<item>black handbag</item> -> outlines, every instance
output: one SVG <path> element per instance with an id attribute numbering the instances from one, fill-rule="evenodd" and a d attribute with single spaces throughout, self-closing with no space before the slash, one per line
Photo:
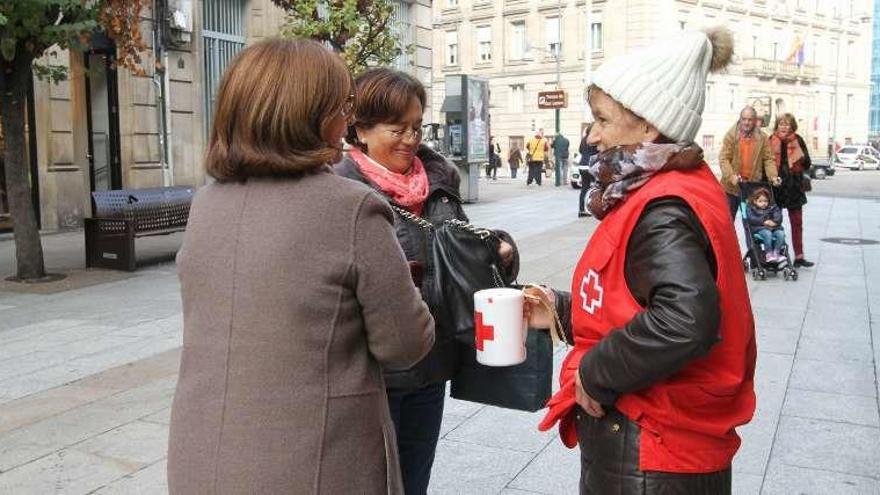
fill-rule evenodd
<path id="1" fill-rule="evenodd" d="M 811 179 L 808 175 L 804 174 L 801 179 L 801 191 L 805 193 L 808 192 L 812 191 L 812 183 Z"/>
<path id="2" fill-rule="evenodd" d="M 551 336 L 544 332 L 530 331 L 527 338 L 527 360 L 521 364 L 507 367 L 493 367 L 480 364 L 476 361 L 476 350 L 474 344 L 474 293 L 484 289 L 509 286 L 500 272 L 501 260 L 497 253 L 500 240 L 492 231 L 476 227 L 459 220 L 448 220 L 437 226 L 399 207 L 391 206 L 401 217 L 416 224 L 426 231 L 430 242 L 431 262 L 422 284 L 422 293 L 435 318 L 435 325 L 454 328 L 458 348 L 459 366 L 451 385 L 451 394 L 453 398 L 513 409 L 533 412 L 543 408 L 551 394 L 553 370 L 553 342 Z"/>
<path id="3" fill-rule="evenodd" d="M 449 330 L 460 343 L 474 346 L 474 307 L 473 294 L 482 289 L 508 287 L 501 272 L 501 260 L 498 254 L 500 238 L 493 232 L 456 219 L 448 220 L 437 226 L 428 221 L 396 206 L 391 206 L 401 217 L 417 225 L 428 234 L 430 244 L 429 251 L 431 258 L 428 269 L 424 274 L 421 289 L 425 300 L 431 309 L 435 319 L 435 324 Z"/>

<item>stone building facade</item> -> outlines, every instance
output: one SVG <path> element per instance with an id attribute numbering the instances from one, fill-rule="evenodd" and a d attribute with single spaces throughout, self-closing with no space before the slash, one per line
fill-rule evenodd
<path id="1" fill-rule="evenodd" d="M 557 88 L 557 57 L 559 87 L 568 93 L 568 108 L 561 111 L 561 130 L 575 145 L 590 117 L 584 96 L 590 72 L 606 59 L 645 45 L 656 44 L 679 31 L 725 25 L 735 34 L 736 52 L 733 65 L 724 73 L 710 75 L 704 122 L 695 141 L 704 147 L 709 162 L 715 163 L 724 135 L 737 120 L 740 109 L 748 103 L 758 107 L 770 125 L 781 112 L 793 112 L 813 154 L 824 157 L 834 136 L 838 145 L 867 139 L 870 80 L 871 34 L 869 22 L 872 11 L 872 0 L 440 0 L 434 4 L 434 121 L 444 120 L 438 109 L 445 98 L 443 81 L 447 75 L 464 73 L 490 79 L 492 131 L 504 154 L 513 143 L 520 143 L 541 127 L 548 135 L 554 132 L 554 111 L 537 108 L 537 92 Z"/>
<path id="2" fill-rule="evenodd" d="M 88 51 L 52 51 L 45 57 L 49 63 L 68 66 L 68 80 L 55 84 L 35 79 L 29 129 L 31 172 L 42 230 L 48 231 L 80 228 L 84 217 L 91 215 L 90 193 L 94 190 L 204 184 L 207 180 L 202 161 L 213 102 L 212 95 L 228 62 L 244 45 L 276 34 L 285 16 L 270 0 L 164 0 L 168 15 L 144 9 L 141 30 L 150 48 L 143 56 L 143 76 L 114 66 L 114 49 L 107 40 L 96 36 Z M 414 47 L 395 64 L 416 75 L 431 86 L 431 4 L 429 0 L 398 0 L 395 26 L 404 42 Z M 156 18 L 170 18 L 176 19 L 166 34 L 165 50 L 154 50 Z M 10 228 L 8 211 L 0 203 L 0 231 Z M 157 73 L 157 65 L 167 70 Z"/>

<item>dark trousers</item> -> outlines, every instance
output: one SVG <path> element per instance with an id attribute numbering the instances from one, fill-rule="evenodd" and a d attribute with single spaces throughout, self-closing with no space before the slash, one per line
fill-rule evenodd
<path id="1" fill-rule="evenodd" d="M 582 174 L 581 179 L 581 188 L 579 198 L 579 212 L 586 212 L 585 205 L 586 197 L 592 182 L 592 176 L 588 174 Z"/>
<path id="2" fill-rule="evenodd" d="M 406 495 L 421 495 L 427 493 L 430 477 L 441 426 L 445 397 L 445 381 L 418 389 L 387 389 L 389 408 L 395 427 L 403 482 Z"/>
<path id="3" fill-rule="evenodd" d="M 706 494 L 721 495 L 730 494 L 732 490 L 731 469 L 710 473 L 687 474 L 639 470 L 639 427 L 614 408 L 606 408 L 606 415 L 599 419 L 593 418 L 577 407 L 577 427 L 579 443 L 581 447 L 581 468 L 580 491 L 582 495 L 602 494 L 643 495 L 676 494 Z"/>
<path id="4" fill-rule="evenodd" d="M 733 195 L 726 193 L 727 198 L 732 220 L 736 221 L 737 212 L 739 211 L 740 203 L 740 199 L 738 195 Z"/>
<path id="5" fill-rule="evenodd" d="M 517 173 L 518 167 L 515 167 L 511 166 L 510 169 L 511 174 L 511 178 L 514 179 L 517 177 Z"/>
<path id="6" fill-rule="evenodd" d="M 542 185 L 542 173 L 544 165 L 543 162 L 533 161 L 528 162 L 528 172 L 527 185 L 531 184 L 534 180 L 539 186 Z"/>

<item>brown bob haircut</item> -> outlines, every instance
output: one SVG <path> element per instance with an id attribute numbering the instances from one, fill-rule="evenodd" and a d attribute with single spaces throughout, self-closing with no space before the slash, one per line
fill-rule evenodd
<path id="1" fill-rule="evenodd" d="M 362 144 L 358 141 L 355 127 L 367 129 L 383 123 L 393 124 L 398 122 L 406 112 L 413 98 L 417 98 L 424 110 L 426 103 L 426 94 L 424 86 L 415 78 L 407 73 L 386 68 L 377 68 L 366 71 L 355 79 L 357 101 L 355 112 L 355 123 L 349 127 L 346 140 L 350 144 L 363 148 Z"/>
<path id="2" fill-rule="evenodd" d="M 206 159 L 207 173 L 219 181 L 243 181 L 250 177 L 298 175 L 339 159 L 341 144 L 327 142 L 326 131 L 328 124 L 343 111 L 352 89 L 350 75 L 342 59 L 316 41 L 270 39 L 245 48 L 234 60 L 226 72 L 219 88 Z"/>
<path id="3" fill-rule="evenodd" d="M 767 198 L 768 202 L 771 200 L 771 196 L 770 191 L 766 188 L 762 187 L 755 189 L 749 197 L 749 204 L 754 205 L 758 198 L 763 197 Z"/>
<path id="4" fill-rule="evenodd" d="M 784 113 L 776 119 L 774 127 L 774 133 L 778 129 L 780 122 L 784 121 L 788 123 L 792 132 L 797 132 L 798 126 L 797 121 L 792 113 Z"/>

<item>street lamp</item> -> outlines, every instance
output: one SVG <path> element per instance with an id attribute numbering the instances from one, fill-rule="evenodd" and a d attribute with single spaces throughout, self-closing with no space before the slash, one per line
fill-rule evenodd
<path id="1" fill-rule="evenodd" d="M 833 167 L 836 154 L 837 138 L 837 128 L 839 100 L 839 86 L 840 72 L 841 50 L 844 40 L 845 31 L 843 26 L 845 22 L 855 21 L 861 24 L 870 22 L 870 16 L 866 15 L 862 15 L 854 16 L 852 15 L 847 17 L 840 17 L 838 23 L 841 35 L 837 45 L 837 55 L 835 63 L 835 68 L 834 99 L 832 108 L 833 116 L 832 122 L 831 151 L 829 158 Z M 847 58 L 848 63 L 850 58 Z"/>
<path id="2" fill-rule="evenodd" d="M 541 47 L 537 47 L 530 44 L 525 45 L 527 54 L 535 50 L 548 54 L 555 59 L 556 85 L 556 90 L 561 89 L 560 73 L 560 54 L 562 33 L 561 20 L 561 9 L 562 5 L 561 0 L 557 2 L 557 36 L 555 49 L 549 49 Z M 562 186 L 561 167 L 560 160 L 554 154 L 555 162 L 555 186 Z M 557 139 L 561 132 L 561 127 L 560 108 L 554 108 L 555 118 L 555 134 Z M 530 54 L 527 58 L 531 58 Z"/>

